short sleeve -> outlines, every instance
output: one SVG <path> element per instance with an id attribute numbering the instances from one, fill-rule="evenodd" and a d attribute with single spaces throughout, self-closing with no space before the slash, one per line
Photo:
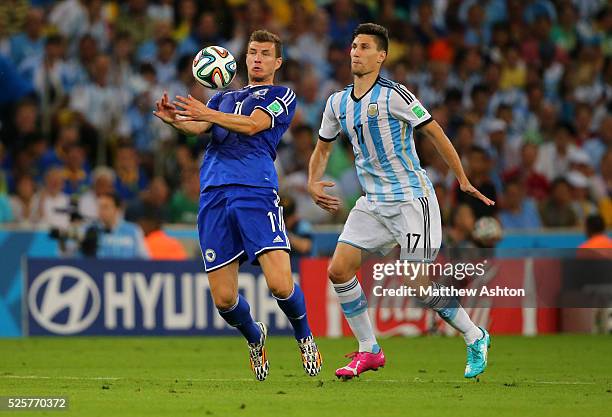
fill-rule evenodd
<path id="1" fill-rule="evenodd" d="M 272 120 L 271 127 L 281 124 L 289 124 L 291 121 L 294 115 L 296 107 L 296 95 L 290 88 L 281 86 L 276 86 L 269 89 L 265 94 L 261 94 L 257 104 L 253 109 L 260 109 L 269 115 Z"/>
<path id="2" fill-rule="evenodd" d="M 223 92 L 217 92 L 210 98 L 206 105 L 209 108 L 214 110 L 218 110 L 223 94 Z"/>
<path id="3" fill-rule="evenodd" d="M 328 142 L 334 141 L 339 133 L 341 129 L 340 124 L 334 113 L 332 100 L 334 96 L 333 93 L 328 99 L 324 110 L 320 128 L 319 131 L 319 139 Z"/>
<path id="4" fill-rule="evenodd" d="M 395 118 L 409 123 L 415 129 L 419 128 L 432 121 L 432 117 L 428 111 L 412 93 L 407 88 L 400 84 L 395 84 L 389 98 L 389 108 L 391 115 Z"/>

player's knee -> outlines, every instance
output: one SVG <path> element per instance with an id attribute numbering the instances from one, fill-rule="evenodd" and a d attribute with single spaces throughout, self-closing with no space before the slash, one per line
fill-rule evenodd
<path id="1" fill-rule="evenodd" d="M 327 272 L 330 280 L 333 284 L 338 284 L 346 282 L 355 274 L 351 271 L 350 271 L 345 267 L 333 263 L 329 265 Z"/>
<path id="2" fill-rule="evenodd" d="M 277 298 L 284 299 L 290 296 L 293 290 L 293 281 L 289 282 L 285 280 L 276 280 L 276 281 L 269 283 L 269 288 L 272 294 Z"/>
<path id="3" fill-rule="evenodd" d="M 236 303 L 237 299 L 237 295 L 231 291 L 220 291 L 222 292 L 213 293 L 213 300 L 217 309 L 222 310 L 228 310 L 232 308 Z"/>

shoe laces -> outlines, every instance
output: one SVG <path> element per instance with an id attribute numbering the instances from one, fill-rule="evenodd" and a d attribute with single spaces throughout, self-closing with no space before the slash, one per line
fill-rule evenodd
<path id="1" fill-rule="evenodd" d="M 362 360 L 364 357 L 366 352 L 362 352 L 357 351 L 353 352 L 343 355 L 348 358 L 352 359 L 351 363 L 349 364 L 353 364 L 360 360 Z"/>
<path id="2" fill-rule="evenodd" d="M 261 343 L 249 343 L 248 345 L 250 353 L 250 356 L 254 366 L 260 366 L 262 362 L 262 360 L 261 362 L 263 356 L 262 352 L 263 348 L 263 344 Z"/>
<path id="3" fill-rule="evenodd" d="M 307 337 L 299 340 L 298 342 L 300 350 L 303 355 L 316 355 L 316 354 L 318 350 L 316 345 L 311 335 Z"/>
<path id="4" fill-rule="evenodd" d="M 478 359 L 482 356 L 482 353 L 478 345 L 478 343 L 474 343 L 471 345 L 469 345 L 467 351 L 468 361 L 472 362 Z"/>

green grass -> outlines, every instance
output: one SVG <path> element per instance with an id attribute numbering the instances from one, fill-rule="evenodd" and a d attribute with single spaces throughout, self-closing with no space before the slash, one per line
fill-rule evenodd
<path id="1" fill-rule="evenodd" d="M 0 412 L 0 417 L 11 415 L 92 416 L 309 416 L 314 417 L 335 416 L 493 416 L 609 416 L 612 405 L 612 337 L 559 335 L 533 338 L 494 336 L 489 357 L 489 368 L 479 381 L 466 381 L 462 376 L 465 352 L 463 342 L 458 338 L 394 338 L 381 341 L 387 357 L 387 366 L 378 372 L 370 372 L 353 381 L 339 382 L 333 375 L 333 370 L 347 362 L 343 355 L 353 349 L 355 343 L 349 339 L 319 339 L 319 346 L 324 355 L 324 368 L 320 377 L 310 378 L 303 373 L 295 343 L 291 338 L 269 337 L 267 345 L 272 368 L 266 382 L 255 381 L 248 366 L 246 346 L 241 338 L 34 338 L 15 340 L 0 340 L 0 396 L 68 396 L 71 408 L 65 412 Z"/>

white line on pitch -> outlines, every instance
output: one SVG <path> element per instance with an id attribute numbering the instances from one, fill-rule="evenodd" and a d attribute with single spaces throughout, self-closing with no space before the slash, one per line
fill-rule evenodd
<path id="1" fill-rule="evenodd" d="M 90 380 L 94 381 L 115 380 L 135 379 L 140 380 L 171 381 L 172 379 L 184 382 L 256 382 L 251 378 L 161 378 L 123 377 L 86 377 L 64 376 L 47 376 L 25 375 L 0 375 L 0 378 L 17 379 L 37 379 Z M 413 380 L 387 379 L 366 379 L 360 380 L 360 382 L 373 383 L 402 383 L 406 384 L 417 383 L 442 383 L 465 384 L 470 382 L 466 380 L 431 380 L 416 378 Z M 500 384 L 504 383 L 529 384 L 564 385 L 596 385 L 596 382 L 573 381 L 530 381 L 532 380 L 508 382 L 503 381 L 486 380 L 490 383 Z"/>
<path id="2" fill-rule="evenodd" d="M 53 379 L 76 380 L 118 380 L 123 378 L 113 377 L 84 377 L 62 376 L 47 376 L 25 375 L 0 375 L 0 378 L 19 379 Z"/>
<path id="3" fill-rule="evenodd" d="M 375 383 L 375 382 L 396 383 L 449 383 L 464 384 L 469 383 L 469 380 L 432 380 L 417 378 L 413 380 L 384 379 L 368 379 L 362 380 L 362 382 Z M 510 382 L 506 381 L 486 380 L 486 382 L 498 384 L 506 383 L 513 384 L 539 384 L 562 385 L 596 385 L 596 382 L 568 381 L 533 381 L 529 380 L 521 381 L 514 381 Z"/>

